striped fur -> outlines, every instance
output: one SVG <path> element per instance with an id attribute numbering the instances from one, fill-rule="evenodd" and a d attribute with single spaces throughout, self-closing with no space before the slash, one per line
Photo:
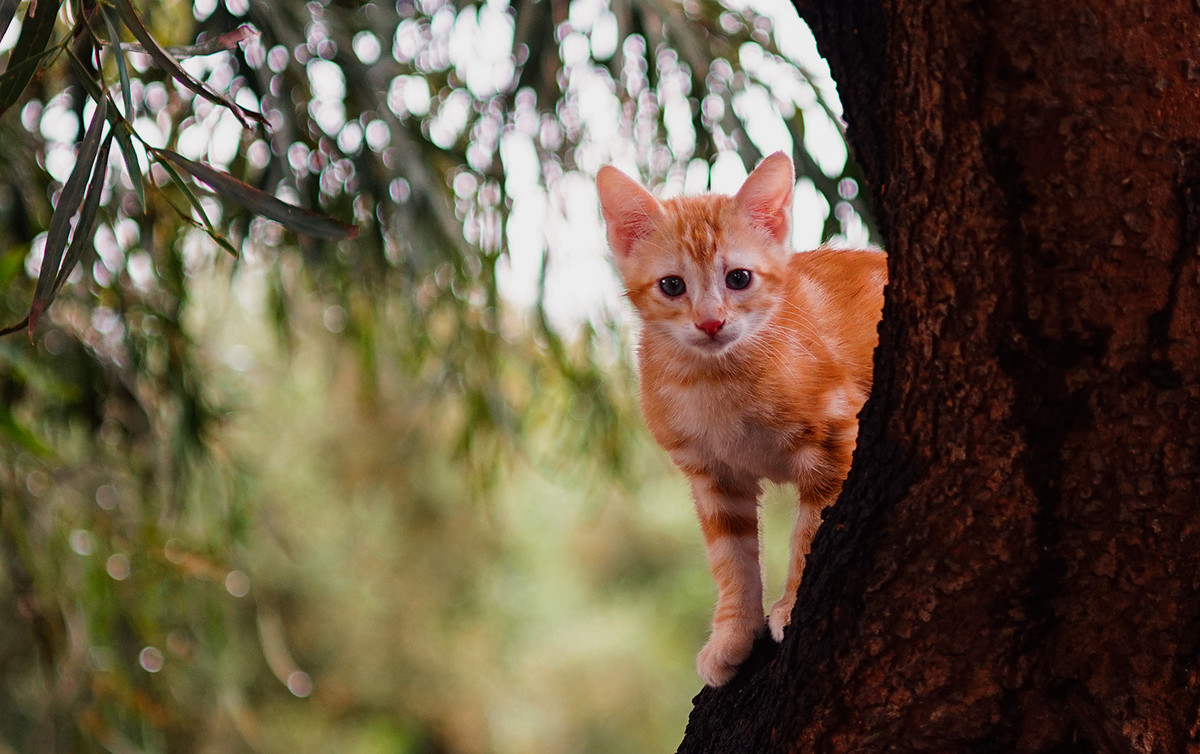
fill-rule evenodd
<path id="1" fill-rule="evenodd" d="M 642 408 L 650 431 L 689 480 L 718 593 L 710 639 L 698 657 L 698 671 L 707 684 L 718 686 L 730 680 L 763 627 L 762 583 L 759 562 L 758 503 L 762 480 L 795 484 L 800 501 L 784 595 L 772 606 L 766 623 L 777 642 L 788 624 L 806 557 L 823 508 L 837 498 L 856 442 L 858 413 L 870 389 L 873 356 L 886 276 L 886 257 L 882 252 L 822 249 L 796 254 L 788 245 L 794 179 L 790 160 L 779 152 L 762 161 L 736 196 L 710 195 L 659 201 L 614 167 L 603 167 L 597 177 L 598 194 L 617 268 L 642 322 L 638 354 Z M 668 276 L 681 277 L 687 289 L 681 295 L 668 296 L 659 285 Z M 741 290 L 726 283 L 730 270 L 749 270 L 751 282 Z"/>

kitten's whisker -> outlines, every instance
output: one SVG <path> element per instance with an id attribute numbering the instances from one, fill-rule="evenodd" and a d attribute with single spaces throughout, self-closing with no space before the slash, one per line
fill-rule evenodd
<path id="1" fill-rule="evenodd" d="M 816 359 L 815 355 L 811 349 L 804 343 L 802 339 L 794 337 L 792 333 L 785 328 L 776 323 L 765 323 L 758 329 L 765 335 L 770 335 L 792 344 L 804 353 L 804 355 L 811 359 Z M 781 350 L 782 346 L 778 345 L 772 344 L 773 349 Z"/>
<path id="2" fill-rule="evenodd" d="M 815 338 L 820 338 L 820 332 L 812 320 L 809 314 L 798 307 L 791 305 L 795 311 L 777 311 L 771 319 L 785 322 L 795 325 Z"/>

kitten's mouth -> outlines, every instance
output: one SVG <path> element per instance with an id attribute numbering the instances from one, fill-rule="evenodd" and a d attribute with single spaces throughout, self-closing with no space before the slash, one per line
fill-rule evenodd
<path id="1" fill-rule="evenodd" d="M 705 335 L 698 338 L 691 339 L 690 345 L 696 350 L 707 355 L 718 355 L 722 353 L 736 340 L 736 336 L 719 333 L 714 336 L 709 336 Z"/>

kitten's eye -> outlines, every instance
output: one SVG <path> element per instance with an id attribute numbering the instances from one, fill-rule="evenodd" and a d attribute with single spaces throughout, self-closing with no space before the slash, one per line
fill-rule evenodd
<path id="1" fill-rule="evenodd" d="M 673 298 L 682 295 L 686 289 L 686 285 L 684 281 L 681 277 L 672 275 L 662 278 L 659 282 L 659 289 L 666 295 Z"/>
<path id="2" fill-rule="evenodd" d="M 726 277 L 725 281 L 728 288 L 736 290 L 740 290 L 745 288 L 751 283 L 751 271 L 744 269 L 736 269 L 729 272 Z"/>

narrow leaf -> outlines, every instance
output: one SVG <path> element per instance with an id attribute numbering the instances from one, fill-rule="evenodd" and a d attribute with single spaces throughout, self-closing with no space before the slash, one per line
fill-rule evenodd
<path id="1" fill-rule="evenodd" d="M 83 65 L 73 50 L 68 50 L 66 57 L 75 74 L 84 90 L 92 99 L 98 102 L 106 98 L 105 94 L 101 87 Z"/>
<path id="2" fill-rule="evenodd" d="M 113 144 L 113 131 L 110 130 L 95 159 L 96 163 L 92 170 L 88 188 L 71 240 L 49 293 L 45 298 L 38 298 L 36 293 L 26 321 L 29 326 L 29 337 L 34 336 L 34 328 L 56 298 L 86 250 L 92 249 L 92 241 L 96 233 L 96 218 L 108 173 L 108 159 L 109 149 Z M 39 287 L 47 270 L 46 257 L 42 257 L 42 273 L 38 274 L 37 281 Z M 49 237 L 47 233 L 47 249 L 49 249 Z"/>
<path id="3" fill-rule="evenodd" d="M 25 329 L 30 319 L 28 315 L 21 320 L 13 325 L 0 329 L 0 336 L 8 335 Z"/>
<path id="4" fill-rule="evenodd" d="M 125 162 L 128 175 L 138 200 L 140 210 L 144 213 L 146 208 L 144 181 L 137 154 L 134 148 L 127 122 L 123 122 L 114 129 L 117 141 Z"/>
<path id="5" fill-rule="evenodd" d="M 262 114 L 242 107 L 189 74 L 170 53 L 157 42 L 143 23 L 131 4 L 131 0 L 115 0 L 123 21 L 156 64 L 163 69 L 184 86 L 196 94 L 218 105 L 226 107 L 231 110 L 247 129 L 251 128 L 247 118 L 266 125 L 267 119 Z"/>
<path id="6" fill-rule="evenodd" d="M 96 162 L 100 139 L 108 107 L 107 98 L 99 102 L 88 129 L 81 142 L 75 165 L 60 194 L 58 203 L 53 212 L 47 233 L 42 263 L 29 316 L 29 327 L 31 334 L 38 320 L 52 299 L 70 229 L 70 221 L 80 207 L 88 179 Z"/>
<path id="7" fill-rule="evenodd" d="M 212 235 L 217 235 L 216 230 L 198 198 L 180 174 L 167 162 L 159 160 L 160 165 L 184 195 L 202 220 L 205 229 Z M 152 150 L 157 155 L 158 150 Z"/>
<path id="8" fill-rule="evenodd" d="M 86 251 L 92 249 L 100 201 L 106 182 L 110 150 L 115 131 L 110 130 L 100 149 L 70 244 L 64 257 L 47 305 L 55 298 Z"/>
<path id="9" fill-rule="evenodd" d="M 156 148 L 155 154 L 182 169 L 226 198 L 245 207 L 250 211 L 276 221 L 285 227 L 303 235 L 331 240 L 354 239 L 358 234 L 358 227 L 339 222 L 329 217 L 285 202 L 208 165 L 190 160 L 170 150 Z"/>
<path id="10" fill-rule="evenodd" d="M 39 61 L 51 38 L 61 4 L 61 0 L 39 0 L 30 4 L 17 41 L 10 54 L 4 77 L 0 82 L 0 115 L 16 102 L 33 77 L 39 66 Z"/>
<path id="11" fill-rule="evenodd" d="M 119 44 L 120 40 L 119 31 L 111 15 L 104 6 L 100 4 L 100 9 L 108 32 L 110 41 L 113 46 L 113 55 L 116 61 L 122 90 L 123 100 L 125 108 L 124 116 L 127 120 L 134 118 L 131 83 L 126 59 Z M 144 198 L 139 194 L 139 198 L 142 202 L 144 210 Z"/>
<path id="12" fill-rule="evenodd" d="M 60 45 L 55 45 L 34 55 L 30 58 L 18 64 L 8 67 L 0 76 L 0 89 L 5 88 L 14 82 L 23 81 L 27 83 L 39 70 L 47 58 L 53 57 L 63 49 Z M 19 99 L 20 93 L 15 96 Z M 4 111 L 0 111 L 1 116 Z"/>
<path id="13" fill-rule="evenodd" d="M 202 222 L 198 222 L 187 213 L 175 206 L 173 202 L 167 201 L 181 218 L 206 232 L 212 240 L 236 258 L 240 256 L 239 251 L 216 229 L 203 206 L 188 184 L 169 162 L 162 159 L 159 154 L 160 159 L 158 163 L 185 196 L 195 211 L 200 217 Z M 159 150 L 154 150 L 156 154 Z"/>

